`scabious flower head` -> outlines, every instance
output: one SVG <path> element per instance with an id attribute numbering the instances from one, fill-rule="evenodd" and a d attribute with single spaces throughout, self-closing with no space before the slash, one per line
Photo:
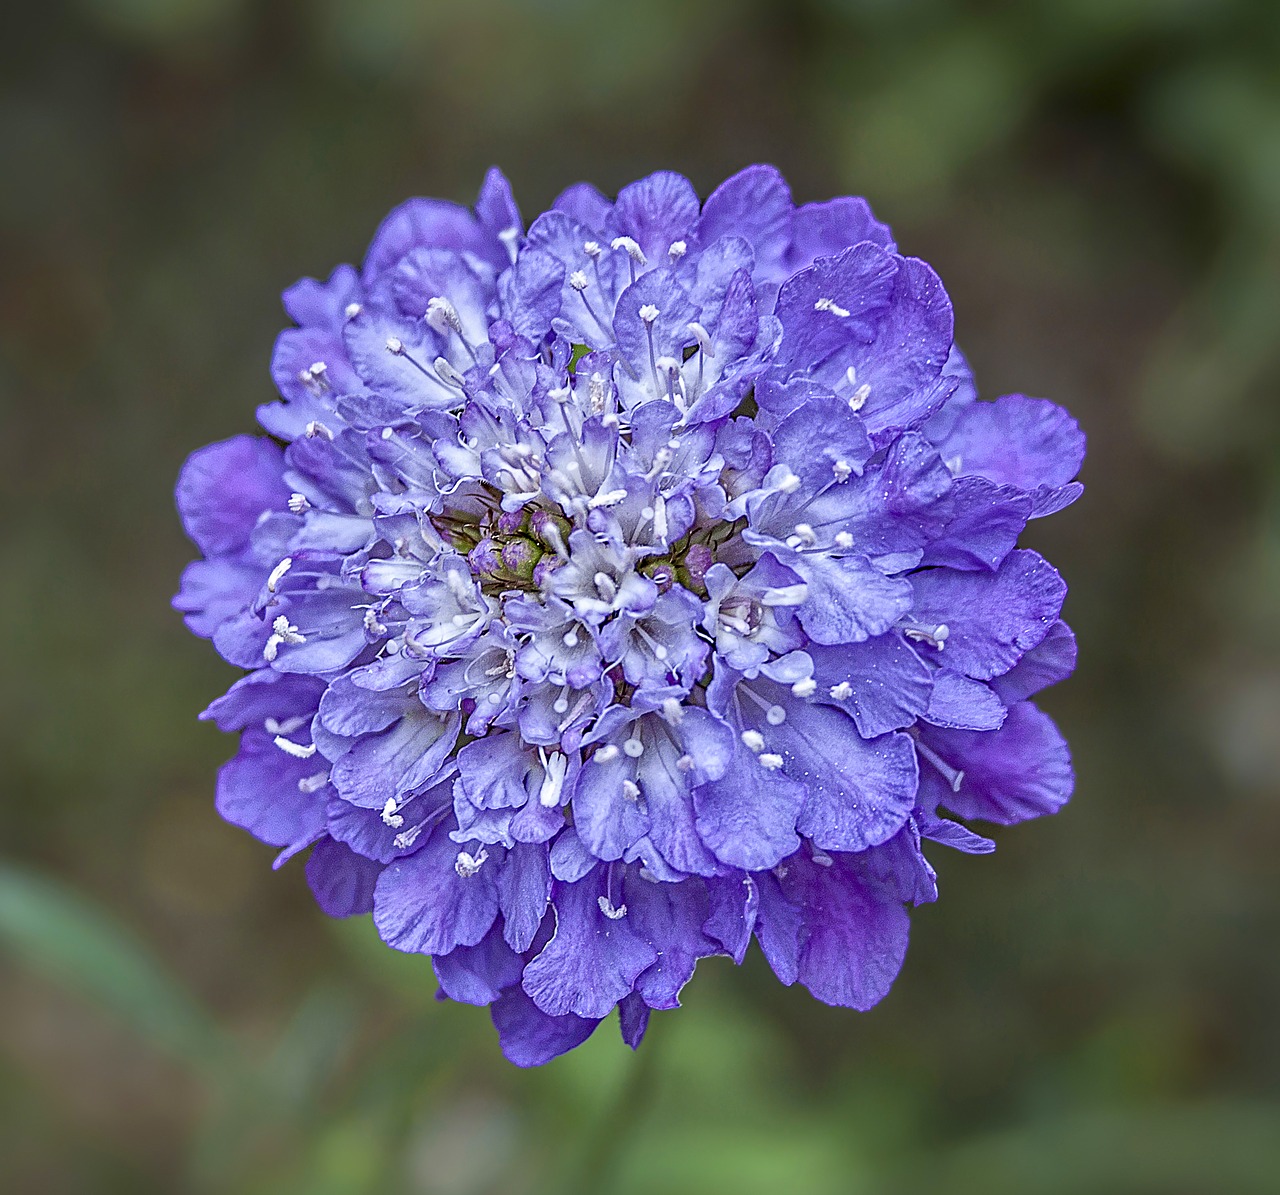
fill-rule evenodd
<path id="1" fill-rule="evenodd" d="M 830 1004 L 867 1010 L 887 993 L 907 949 L 908 907 L 937 896 L 925 841 L 980 854 L 994 846 L 956 819 L 1010 823 L 1058 810 L 1073 787 L 1068 748 L 1029 697 L 1073 670 L 1075 639 L 1058 617 L 1066 586 L 1043 557 L 1014 546 L 1025 524 L 1075 500 L 1084 437 L 1063 409 L 1019 394 L 981 403 L 953 341 L 951 304 L 931 268 L 900 253 L 862 199 L 796 206 L 777 171 L 756 165 L 727 180 L 703 204 L 683 176 L 654 173 L 609 200 L 587 185 L 570 188 L 526 230 L 502 175 L 490 172 L 474 210 L 420 198 L 397 208 L 378 229 L 363 266 L 292 286 L 271 370 L 282 398 L 257 412 L 267 437 L 240 436 L 195 452 L 178 480 L 178 508 L 204 558 L 188 566 L 175 606 L 244 675 L 205 715 L 242 739 L 216 786 L 220 814 L 290 856 L 309 849 L 305 874 L 322 909 L 338 916 L 369 912 L 390 947 L 430 955 L 444 996 L 490 1008 L 507 1057 L 534 1066 L 580 1043 L 617 1007 L 624 1040 L 638 1045 L 652 1010 L 673 1008 L 699 957 L 722 954 L 741 962 L 753 936 L 779 978 Z"/>

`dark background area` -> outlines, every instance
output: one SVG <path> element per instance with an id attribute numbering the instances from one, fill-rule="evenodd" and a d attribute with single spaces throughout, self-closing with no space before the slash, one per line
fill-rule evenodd
<path id="1" fill-rule="evenodd" d="M 1280 778 L 1280 5 L 1232 0 L 798 0 L 657 0 L 635 5 L 599 0 L 86 0 L 7 7 L 0 45 L 0 496 L 0 1185 L 12 1192 L 476 1193 L 732 1192 L 1216 1195 L 1275 1191 L 1280 1183 L 1278 809 Z M 684 170 L 705 196 L 722 177 L 757 159 L 777 163 L 802 201 L 856 192 L 943 276 L 984 395 L 1024 390 L 1068 405 L 1091 436 L 1083 501 L 1025 536 L 1067 575 L 1081 670 L 1044 701 L 1072 743 L 1080 782 L 1061 816 L 1002 832 L 989 859 L 934 853 L 944 895 L 916 913 L 908 965 L 889 999 L 866 1016 L 829 1009 L 775 981 L 760 958 L 703 963 L 680 1012 L 659 1015 L 636 1058 L 607 1023 L 585 1047 L 533 1074 L 507 1066 L 483 1011 L 435 1004 L 430 963 L 380 948 L 368 919 L 331 924 L 312 905 L 299 864 L 271 873 L 272 851 L 216 819 L 212 777 L 234 744 L 194 716 L 233 676 L 167 607 L 190 549 L 172 512 L 171 485 L 188 450 L 253 427 L 286 284 L 359 258 L 381 215 L 413 193 L 469 201 L 492 163 L 510 175 L 527 219 L 578 178 L 611 191 L 656 167 Z"/>

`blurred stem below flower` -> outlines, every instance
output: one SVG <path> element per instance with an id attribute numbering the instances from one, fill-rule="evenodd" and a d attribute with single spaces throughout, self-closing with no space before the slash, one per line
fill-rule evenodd
<path id="1" fill-rule="evenodd" d="M 606 1179 L 607 1175 L 618 1172 L 618 1163 L 630 1138 L 649 1110 L 658 1086 L 657 1056 L 662 1035 L 650 1031 L 626 1074 L 614 1101 L 603 1113 L 588 1141 L 576 1175 L 565 1188 L 565 1195 L 600 1195 L 608 1189 Z"/>

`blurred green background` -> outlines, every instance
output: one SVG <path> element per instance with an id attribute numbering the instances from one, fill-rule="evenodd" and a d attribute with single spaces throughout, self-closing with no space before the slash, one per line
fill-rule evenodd
<path id="1" fill-rule="evenodd" d="M 1280 884 L 1280 402 L 1280 4 L 1239 0 L 755 0 L 469 0 L 82 0 L 7 7 L 0 45 L 0 628 L 0 1187 L 13 1192 L 475 1193 L 730 1192 L 1229 1195 L 1280 1190 Z M 936 853 L 944 898 L 917 913 L 907 968 L 890 998 L 868 1016 L 832 1010 L 775 983 L 760 959 L 703 964 L 680 1013 L 659 1014 L 637 1058 L 607 1024 L 586 1047 L 533 1074 L 506 1065 L 483 1011 L 436 1005 L 429 963 L 380 949 L 368 919 L 331 924 L 312 907 L 299 864 L 271 873 L 271 851 L 215 818 L 212 776 L 234 745 L 193 717 L 232 677 L 166 604 L 190 551 L 171 508 L 171 483 L 190 448 L 251 428 L 287 283 L 358 257 L 382 214 L 412 193 L 469 200 L 491 162 L 508 171 L 527 217 L 580 177 L 611 191 L 654 167 L 683 169 L 702 191 L 752 160 L 776 162 L 803 201 L 860 192 L 944 278 L 984 394 L 1022 390 L 1066 403 L 1090 432 L 1086 498 L 1026 537 L 1066 572 L 1081 671 L 1045 701 L 1074 745 L 1080 786 L 1062 816 L 1002 833 L 990 859 Z"/>

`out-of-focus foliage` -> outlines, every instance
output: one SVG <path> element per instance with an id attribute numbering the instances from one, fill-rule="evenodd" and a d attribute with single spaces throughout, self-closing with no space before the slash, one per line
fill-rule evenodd
<path id="1" fill-rule="evenodd" d="M 1280 801 L 1280 6 L 1261 0 L 655 0 L 643 5 L 591 0 L 81 0 L 11 8 L 0 51 L 0 487 L 3 493 L 0 706 L 0 1146 L 6 1190 L 50 1192 L 431 1193 L 803 1191 L 1038 1195 L 1272 1192 L 1280 1172 L 1280 952 L 1275 850 Z M 702 967 L 681 1014 L 659 1015 L 638 1058 L 608 1032 L 536 1074 L 507 1067 L 482 1013 L 435 1003 L 429 964 L 379 948 L 368 920 L 332 925 L 311 907 L 299 867 L 270 872 L 270 853 L 215 820 L 211 776 L 232 745 L 192 717 L 230 678 L 166 607 L 188 551 L 170 508 L 170 486 L 188 448 L 244 430 L 270 387 L 266 367 L 283 285 L 358 255 L 381 214 L 409 193 L 469 198 L 490 162 L 505 167 L 528 214 L 581 176 L 609 189 L 660 165 L 686 170 L 704 193 L 729 171 L 761 158 L 779 164 L 803 199 L 862 192 L 947 282 L 984 393 L 1026 388 L 1069 405 L 1092 435 L 1084 501 L 1030 537 L 1065 569 L 1082 670 L 1046 702 L 1075 746 L 1081 785 L 1067 813 L 1004 839 L 991 859 L 937 858 L 947 899 L 918 913 L 907 969 L 890 999 L 866 1017 L 825 1009 L 767 979 L 762 961 Z"/>

